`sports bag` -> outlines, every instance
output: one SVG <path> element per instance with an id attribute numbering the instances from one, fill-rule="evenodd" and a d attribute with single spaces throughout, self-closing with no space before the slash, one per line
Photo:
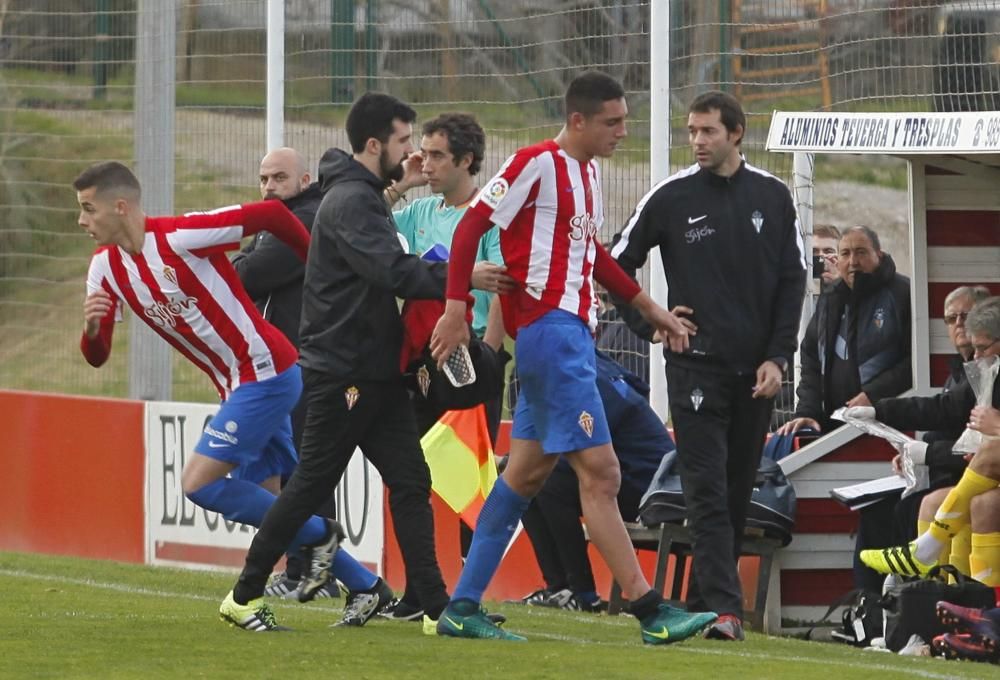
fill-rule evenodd
<path id="1" fill-rule="evenodd" d="M 990 587 L 963 574 L 951 565 L 940 565 L 931 569 L 925 578 L 903 582 L 889 587 L 881 599 L 881 604 L 885 611 L 885 639 L 887 648 L 897 652 L 905 646 L 913 634 L 918 635 L 929 644 L 933 638 L 948 631 L 939 620 L 936 613 L 936 602 L 944 601 L 964 607 L 981 608 L 991 608 L 995 606 L 995 591 Z M 955 579 L 955 583 L 947 583 L 949 574 Z"/>
<path id="2" fill-rule="evenodd" d="M 765 536 L 779 540 L 785 545 L 791 542 L 796 508 L 795 491 L 775 461 L 768 458 L 762 458 L 757 474 L 745 526 L 762 530 Z M 675 469 L 677 462 L 677 450 L 665 454 L 647 490 L 639 502 L 639 519 L 645 526 L 653 526 L 668 522 L 679 523 L 686 519 L 686 508 L 679 474 Z"/>
<path id="3" fill-rule="evenodd" d="M 666 453 L 652 479 L 649 487 L 640 500 L 639 509 L 639 519 L 644 526 L 655 526 L 665 523 L 679 523 L 684 521 L 686 517 L 686 506 L 683 494 L 679 474 L 674 470 L 678 458 L 675 450 Z"/>
<path id="4" fill-rule="evenodd" d="M 772 459 L 763 457 L 758 469 L 747 517 L 747 526 L 763 530 L 765 536 L 778 539 L 784 547 L 791 542 L 795 519 L 797 501 L 794 488 L 788 481 L 779 465 Z"/>

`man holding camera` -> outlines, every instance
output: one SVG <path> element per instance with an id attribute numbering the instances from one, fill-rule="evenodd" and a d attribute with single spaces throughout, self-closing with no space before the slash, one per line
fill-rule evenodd
<path id="1" fill-rule="evenodd" d="M 814 225 L 812 236 L 813 277 L 814 282 L 813 294 L 820 294 L 832 291 L 839 279 L 839 274 L 837 269 L 838 251 L 840 232 L 836 226 L 827 224 Z"/>

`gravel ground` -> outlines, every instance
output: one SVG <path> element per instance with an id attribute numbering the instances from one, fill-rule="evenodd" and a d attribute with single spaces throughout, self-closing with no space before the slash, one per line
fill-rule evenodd
<path id="1" fill-rule="evenodd" d="M 908 196 L 906 190 L 901 190 L 842 181 L 831 181 L 815 185 L 814 194 L 814 223 L 830 223 L 842 228 L 860 224 L 871 227 L 879 234 L 883 250 L 891 254 L 899 272 L 907 275 L 911 274 L 908 228 Z"/>

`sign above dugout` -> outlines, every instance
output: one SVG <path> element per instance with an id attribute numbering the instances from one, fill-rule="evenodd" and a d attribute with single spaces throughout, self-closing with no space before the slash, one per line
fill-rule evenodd
<path id="1" fill-rule="evenodd" d="M 910 113 L 862 113 L 790 112 L 774 111 L 765 148 L 769 151 L 790 152 L 867 154 L 872 153 L 907 156 L 918 155 L 1000 154 L 1000 112 Z"/>

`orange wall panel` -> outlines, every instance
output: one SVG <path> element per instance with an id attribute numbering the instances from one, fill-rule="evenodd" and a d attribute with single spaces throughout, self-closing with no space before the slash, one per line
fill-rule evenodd
<path id="1" fill-rule="evenodd" d="M 0 448 L 0 468 L 4 477 L 4 493 L 0 495 L 0 549 L 109 559 L 142 563 L 144 558 L 144 451 L 142 402 L 0 390 L 0 430 L 5 434 L 5 445 Z"/>

